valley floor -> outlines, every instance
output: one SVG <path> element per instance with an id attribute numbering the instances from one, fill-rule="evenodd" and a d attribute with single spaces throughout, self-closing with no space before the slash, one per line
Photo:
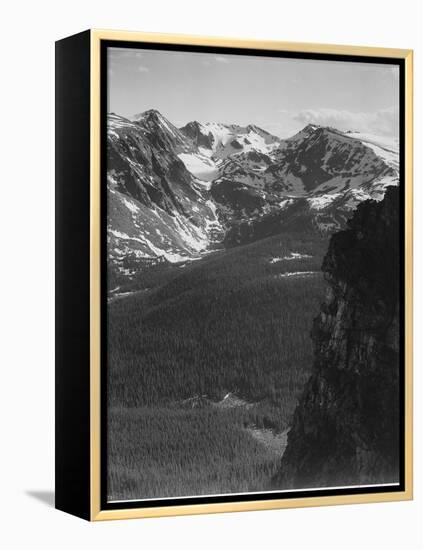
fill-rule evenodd
<path id="1" fill-rule="evenodd" d="M 271 481 L 278 468 L 286 446 L 288 432 L 297 399 L 310 373 L 312 358 L 310 332 L 313 319 L 323 298 L 325 286 L 320 270 L 321 261 L 327 245 L 326 241 L 307 234 L 282 234 L 251 244 L 210 255 L 192 264 L 148 272 L 125 288 L 118 289 L 109 297 L 108 348 L 108 401 L 108 496 L 110 500 L 145 499 L 264 491 L 273 489 Z"/>
<path id="2" fill-rule="evenodd" d="M 263 491 L 272 489 L 270 480 L 277 472 L 287 441 L 287 429 L 278 434 L 273 429 L 255 426 L 256 413 L 249 414 L 248 409 L 235 411 L 218 407 L 208 409 L 187 409 L 178 406 L 165 408 L 152 408 L 137 410 L 123 409 L 110 411 L 110 428 L 114 443 L 110 454 L 109 495 L 110 501 L 140 498 L 144 499 Z"/>

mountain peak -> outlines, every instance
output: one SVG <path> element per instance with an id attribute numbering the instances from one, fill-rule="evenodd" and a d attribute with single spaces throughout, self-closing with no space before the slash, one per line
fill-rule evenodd
<path id="1" fill-rule="evenodd" d="M 162 118 L 163 115 L 156 109 L 152 108 L 152 109 L 147 110 L 142 113 L 145 117 L 155 117 Z"/>
<path id="2" fill-rule="evenodd" d="M 186 136 L 165 117 L 161 112 L 156 109 L 150 109 L 133 116 L 131 120 L 144 132 L 152 136 L 157 147 L 160 142 L 163 149 L 168 149 L 170 148 L 178 153 L 192 151 L 193 145 L 191 141 L 187 140 Z"/>
<path id="3" fill-rule="evenodd" d="M 143 121 L 166 121 L 167 119 L 156 109 L 150 109 L 145 111 L 144 111 L 133 116 L 132 120 L 136 122 Z"/>
<path id="4" fill-rule="evenodd" d="M 313 123 L 309 123 L 304 127 L 302 131 L 307 133 L 311 133 L 317 130 L 322 128 L 322 126 Z"/>
<path id="5" fill-rule="evenodd" d="M 185 129 L 191 129 L 200 130 L 202 126 L 202 124 L 196 120 L 194 120 L 185 124 L 184 126 L 179 128 L 181 131 Z"/>
<path id="6" fill-rule="evenodd" d="M 348 133 L 342 131 L 332 127 L 328 126 L 324 126 L 312 123 L 309 123 L 301 130 L 293 136 L 287 139 L 288 141 L 295 142 L 301 140 L 305 138 L 316 137 L 320 137 L 328 135 L 334 136 L 335 135 L 339 136 L 348 137 Z"/>
<path id="7" fill-rule="evenodd" d="M 255 132 L 262 135 L 270 135 L 268 134 L 270 133 L 254 124 L 249 124 L 248 126 L 247 124 L 246 130 L 250 132 Z"/>

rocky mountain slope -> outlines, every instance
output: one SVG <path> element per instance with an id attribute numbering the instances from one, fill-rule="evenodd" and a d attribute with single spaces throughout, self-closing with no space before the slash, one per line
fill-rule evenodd
<path id="1" fill-rule="evenodd" d="M 107 179 L 108 183 L 108 250 L 111 285 L 123 277 L 133 277 L 137 272 L 153 265 L 179 263 L 198 259 L 218 247 L 235 246 L 296 227 L 325 234 L 342 229 L 358 203 L 369 198 L 381 199 L 387 187 L 398 183 L 398 152 L 378 142 L 377 138 L 310 125 L 291 138 L 283 140 L 254 125 L 244 126 L 193 121 L 178 129 L 160 113 L 153 109 L 135 116 L 130 120 L 111 113 L 108 117 Z"/>
<path id="2" fill-rule="evenodd" d="M 368 201 L 358 207 L 348 225 L 347 229 L 332 236 L 323 267 L 330 289 L 327 300 L 315 322 L 312 335 L 315 355 L 313 371 L 297 407 L 288 437 L 288 443 L 276 481 L 280 488 L 302 488 L 397 482 L 399 478 L 399 286 L 399 245 L 400 205 L 398 188 L 390 188 L 381 202 Z"/>
<path id="3" fill-rule="evenodd" d="M 109 260 L 111 269 L 129 276 L 138 269 L 159 262 L 177 262 L 185 259 L 200 257 L 200 253 L 209 247 L 216 233 L 221 231 L 214 204 L 210 202 L 208 190 L 188 170 L 178 155 L 192 151 L 192 143 L 156 111 L 149 111 L 131 121 L 113 114 L 108 116 L 108 148 L 107 169 L 108 191 L 108 238 Z"/>

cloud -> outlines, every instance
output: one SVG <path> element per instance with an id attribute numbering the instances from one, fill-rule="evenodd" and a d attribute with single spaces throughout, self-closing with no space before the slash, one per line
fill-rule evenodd
<path id="1" fill-rule="evenodd" d="M 303 124 L 313 123 L 324 126 L 331 126 L 341 130 L 349 130 L 367 132 L 384 135 L 394 136 L 398 135 L 399 129 L 399 116 L 398 109 L 393 107 L 391 108 L 368 113 L 362 112 L 355 112 L 325 108 L 303 110 L 293 116 L 293 119 Z"/>
<path id="2" fill-rule="evenodd" d="M 222 56 L 216 55 L 218 56 L 204 56 L 204 57 L 201 61 L 203 65 L 209 67 L 213 65 L 213 62 L 221 64 L 230 64 L 230 59 L 226 56 Z"/>
<path id="3" fill-rule="evenodd" d="M 230 62 L 230 60 L 225 56 L 214 56 L 214 60 L 219 63 L 225 64 L 229 64 Z"/>
<path id="4" fill-rule="evenodd" d="M 149 68 L 141 64 L 143 60 L 144 54 L 139 51 L 131 49 L 121 49 L 111 48 L 108 52 L 108 68 L 116 72 L 132 70 L 139 72 L 148 72 Z"/>
<path id="5" fill-rule="evenodd" d="M 119 48 L 110 48 L 108 52 L 108 54 L 110 58 L 128 59 L 139 59 L 143 57 L 144 56 L 143 52 L 139 51 L 135 49 Z"/>

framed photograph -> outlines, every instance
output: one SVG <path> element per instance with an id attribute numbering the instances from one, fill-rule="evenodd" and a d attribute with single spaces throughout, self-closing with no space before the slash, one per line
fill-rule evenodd
<path id="1" fill-rule="evenodd" d="M 272 42 L 91 30 L 56 42 L 56 508 L 89 520 L 99 520 L 412 499 L 412 54 L 410 50 Z"/>

